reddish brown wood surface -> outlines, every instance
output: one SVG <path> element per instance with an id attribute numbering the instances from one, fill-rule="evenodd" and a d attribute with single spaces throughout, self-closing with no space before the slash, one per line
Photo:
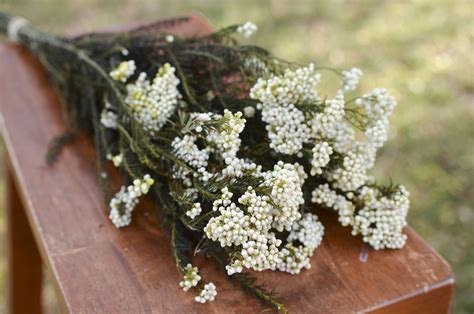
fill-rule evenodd
<path id="1" fill-rule="evenodd" d="M 201 258 L 196 261 L 206 279 L 215 282 L 218 288 L 218 295 L 215 302 L 202 305 L 194 302 L 192 293 L 185 293 L 177 286 L 180 279 L 171 254 L 169 239 L 159 227 L 155 208 L 148 202 L 134 214 L 132 226 L 119 230 L 109 222 L 96 179 L 95 153 L 89 140 L 81 137 L 63 151 L 57 163 L 51 167 L 45 166 L 44 155 L 50 141 L 66 129 L 57 94 L 50 85 L 40 65 L 24 49 L 11 45 L 4 45 L 0 50 L 0 95 L 1 125 L 8 153 L 11 159 L 17 183 L 45 263 L 49 266 L 65 304 L 70 311 L 80 313 L 135 313 L 144 312 L 167 313 L 240 313 L 257 312 L 263 308 L 259 303 L 226 280 L 225 275 L 214 268 L 211 263 Z M 344 313 L 373 311 L 382 313 L 445 313 L 449 311 L 453 292 L 454 279 L 449 265 L 410 228 L 405 228 L 409 238 L 406 247 L 401 250 L 374 251 L 363 244 L 359 238 L 350 236 L 350 229 L 340 227 L 332 213 L 321 213 L 320 217 L 326 229 L 324 240 L 312 259 L 312 268 L 296 276 L 272 272 L 262 272 L 257 276 L 271 287 L 276 287 L 291 313 Z M 193 19 L 189 24 L 165 31 L 189 35 L 209 31 L 209 26 L 200 20 Z"/>
<path id="2" fill-rule="evenodd" d="M 7 164 L 6 183 L 7 192 L 6 199 L 7 223 L 7 256 L 9 268 L 7 274 L 7 308 L 9 313 L 26 313 L 33 314 L 41 312 L 42 264 L 40 254 L 33 235 L 18 191 L 10 168 Z"/>

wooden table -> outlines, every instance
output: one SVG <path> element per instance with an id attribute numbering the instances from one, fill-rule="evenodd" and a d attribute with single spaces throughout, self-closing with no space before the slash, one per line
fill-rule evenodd
<path id="1" fill-rule="evenodd" d="M 95 153 L 91 141 L 81 136 L 63 151 L 57 163 L 50 167 L 45 165 L 44 154 L 51 140 L 66 130 L 58 96 L 37 61 L 26 50 L 11 44 L 5 44 L 0 49 L 0 92 L 1 128 L 7 153 L 8 270 L 9 309 L 15 313 L 36 313 L 40 311 L 41 269 L 43 262 L 54 278 L 58 297 L 67 311 L 81 313 L 241 313 L 258 312 L 263 308 L 259 303 L 228 282 L 224 275 L 202 258 L 196 262 L 207 279 L 214 281 L 219 289 L 216 301 L 202 305 L 195 302 L 191 293 L 184 293 L 177 284 L 181 279 L 176 269 L 170 249 L 169 239 L 159 227 L 156 212 L 148 203 L 135 214 L 133 225 L 121 230 L 116 229 L 107 218 L 107 210 L 102 201 L 96 177 Z M 406 247 L 401 250 L 374 251 L 363 244 L 360 238 L 352 237 L 348 228 L 341 228 L 332 213 L 319 215 L 327 230 L 321 247 L 317 249 L 312 260 L 313 267 L 297 276 L 271 272 L 262 272 L 257 276 L 271 287 L 277 287 L 291 313 L 338 313 L 361 312 L 388 313 L 445 313 L 450 311 L 453 296 L 454 278 L 449 265 L 410 228 L 405 228 L 409 238 Z M 152 26 L 173 33 L 187 35 L 209 32 L 210 26 L 200 17 L 193 17 L 188 23 L 177 27 L 164 23 Z"/>

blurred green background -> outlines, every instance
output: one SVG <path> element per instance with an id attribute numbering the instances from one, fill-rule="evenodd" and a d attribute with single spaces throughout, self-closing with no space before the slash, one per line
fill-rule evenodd
<path id="1" fill-rule="evenodd" d="M 378 160 L 375 172 L 379 178 L 392 178 L 408 187 L 413 198 L 408 222 L 454 267 L 457 282 L 454 313 L 474 313 L 474 307 L 474 153 L 474 43 L 474 0 L 378 1 L 299 1 L 293 0 L 265 1 L 247 0 L 233 1 L 211 0 L 111 0 L 103 1 L 81 0 L 70 1 L 50 0 L 0 0 L 0 9 L 27 17 L 32 23 L 48 31 L 64 34 L 92 30 L 106 26 L 179 14 L 194 11 L 202 12 L 216 28 L 249 20 L 257 24 L 260 29 L 250 42 L 263 46 L 283 58 L 339 68 L 360 67 L 365 73 L 361 89 L 368 91 L 375 87 L 386 87 L 397 97 L 399 104 L 393 118 L 390 139 Z M 0 207 L 0 313 L 5 311 L 5 293 L 4 210 Z M 49 313 L 58 312 L 53 291 L 49 288 L 45 296 L 45 310 Z M 0 192 L 4 190 L 3 180 L 0 184 Z"/>

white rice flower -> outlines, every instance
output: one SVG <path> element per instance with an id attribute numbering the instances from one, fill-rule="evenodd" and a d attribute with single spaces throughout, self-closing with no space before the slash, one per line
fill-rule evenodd
<path id="1" fill-rule="evenodd" d="M 244 173 L 252 175 L 256 177 L 261 176 L 261 171 L 262 167 L 251 161 L 246 159 L 241 159 L 236 157 L 234 158 L 229 158 L 224 162 L 228 165 L 222 170 L 221 175 L 224 177 L 238 177 L 236 178 L 243 177 Z"/>
<path id="2" fill-rule="evenodd" d="M 275 211 L 270 201 L 270 197 L 266 195 L 261 196 L 256 194 L 256 193 L 252 187 L 248 187 L 248 189 L 238 200 L 239 204 L 246 206 L 246 211 L 248 212 L 250 225 L 253 230 L 260 232 L 264 234 L 268 233 L 271 228 L 273 218 L 272 213 Z"/>
<path id="3" fill-rule="evenodd" d="M 354 220 L 354 212 L 355 208 L 354 204 L 341 195 L 338 195 L 335 191 L 330 189 L 328 184 L 322 184 L 315 189 L 312 193 L 312 197 L 311 201 L 329 208 L 333 208 L 334 210 L 338 212 L 339 216 L 338 220 L 339 220 L 342 226 L 352 225 Z"/>
<path id="4" fill-rule="evenodd" d="M 103 126 L 107 128 L 116 129 L 118 124 L 118 115 L 112 111 L 107 109 L 108 108 L 104 108 L 101 113 L 101 116 L 100 121 Z"/>
<path id="5" fill-rule="evenodd" d="M 223 116 L 215 114 L 212 117 L 215 122 L 217 122 L 217 130 L 209 132 L 206 139 L 208 142 L 213 144 L 220 153 L 223 160 L 228 164 L 235 158 L 240 146 L 241 140 L 239 136 L 244 129 L 246 120 L 242 118 L 242 114 L 240 111 L 233 113 L 226 109 Z"/>
<path id="6" fill-rule="evenodd" d="M 110 76 L 113 80 L 125 83 L 129 77 L 133 75 L 136 69 L 136 65 L 134 60 L 130 60 L 128 61 L 124 61 L 122 62 L 110 72 Z"/>
<path id="7" fill-rule="evenodd" d="M 250 91 L 250 97 L 260 101 L 260 105 L 256 109 L 261 109 L 268 105 L 281 105 L 316 102 L 320 100 L 316 88 L 320 81 L 320 74 L 315 72 L 314 64 L 310 64 L 309 66 L 300 68 L 293 70 L 287 69 L 282 76 L 277 76 L 273 75 L 267 79 L 259 78 Z"/>
<path id="8" fill-rule="evenodd" d="M 389 123 L 387 118 L 381 118 L 383 119 L 376 120 L 371 127 L 370 127 L 365 130 L 365 134 L 368 141 L 373 147 L 378 148 L 382 147 L 387 139 L 387 135 L 388 131 Z"/>
<path id="9" fill-rule="evenodd" d="M 386 140 L 389 117 L 395 105 L 393 98 L 380 88 L 356 100 L 356 110 L 366 113 L 360 122 L 367 141 L 357 141 L 355 129 L 349 124 L 353 118 L 351 110 L 346 118 L 344 93 L 354 90 L 362 73 L 357 69 L 343 72 L 343 91 L 339 91 L 333 99 L 321 101 L 316 89 L 320 77 L 312 65 L 294 70 L 287 70 L 281 75 L 270 75 L 266 79 L 260 78 L 251 89 L 250 97 L 258 101 L 256 109 L 261 111 L 261 118 L 265 125 L 273 158 L 279 154 L 294 155 L 295 159 L 304 157 L 303 150 L 313 144 L 310 175 L 318 175 L 316 182 L 322 182 L 312 193 L 311 201 L 335 210 L 338 214 L 338 219 L 343 226 L 351 226 L 354 234 L 361 234 L 364 241 L 378 249 L 402 247 L 406 238 L 401 231 L 406 224 L 406 215 L 408 208 L 408 195 L 403 187 L 388 196 L 376 189 L 367 187 L 371 179 L 367 172 L 374 165 L 377 148 L 381 147 Z M 205 182 L 211 179 L 228 180 L 231 185 L 248 176 L 261 181 L 237 197 L 226 188 L 221 189 L 221 196 L 213 202 L 214 217 L 210 218 L 204 229 L 206 237 L 233 251 L 226 269 L 228 275 L 239 273 L 245 268 L 256 271 L 277 270 L 297 274 L 303 269 L 311 267 L 310 258 L 323 239 L 324 228 L 316 216 L 309 213 L 302 215 L 301 207 L 304 203 L 303 185 L 308 177 L 303 166 L 279 161 L 270 171 L 264 171 L 255 161 L 236 156 L 241 147 L 241 135 L 246 122 L 241 113 L 225 110 L 223 114 L 211 113 L 191 113 L 182 137 L 176 137 L 172 144 L 174 155 L 192 167 L 195 171 L 176 166 L 172 177 L 180 179 L 194 197 L 193 203 L 198 194 L 190 178 L 196 177 Z M 185 214 L 193 219 L 201 213 L 201 203 L 197 203 Z M 212 293 L 212 287 L 195 298 L 199 302 L 205 302 Z M 242 109 L 246 117 L 255 118 L 255 108 L 249 106 Z M 288 232 L 286 244 L 282 247 L 282 240 L 278 238 L 284 230 Z M 197 147 L 198 140 L 204 144 L 204 148 Z M 219 159 L 217 167 L 209 162 Z M 240 153 L 245 153 L 250 147 L 244 147 Z"/>
<path id="10" fill-rule="evenodd" d="M 241 261 L 239 260 L 235 260 L 235 261 L 225 267 L 228 275 L 230 276 L 236 273 L 241 273 L 243 270 L 243 265 Z"/>
<path id="11" fill-rule="evenodd" d="M 292 274 L 299 274 L 302 269 L 311 269 L 310 259 L 313 254 L 313 249 L 305 246 L 296 246 L 291 243 L 287 243 L 280 253 L 280 260 L 278 264 L 278 270 Z"/>
<path id="12" fill-rule="evenodd" d="M 314 250 L 319 246 L 322 240 L 324 232 L 324 228 L 316 215 L 310 213 L 306 213 L 299 221 L 295 222 L 290 233 L 287 238 L 288 242 L 298 241 L 304 245 L 304 246 Z"/>
<path id="13" fill-rule="evenodd" d="M 175 68 L 166 62 L 158 71 L 152 82 L 148 81 L 145 73 L 141 73 L 135 82 L 127 85 L 127 95 L 125 102 L 129 105 L 137 120 L 141 122 L 145 130 L 153 134 L 161 129 L 174 112 L 178 104 L 179 99 L 181 99 L 181 95 L 177 87 L 180 83 L 179 79 L 175 76 Z"/>
<path id="14" fill-rule="evenodd" d="M 331 181 L 334 188 L 338 188 L 344 191 L 352 191 L 357 190 L 361 186 L 367 181 L 367 171 L 371 165 L 371 160 L 367 159 L 368 155 L 360 153 L 356 151 L 351 151 L 346 154 L 343 160 L 342 166 L 333 170 L 328 173 L 328 180 Z"/>
<path id="15" fill-rule="evenodd" d="M 241 34 L 244 38 L 248 38 L 250 37 L 256 32 L 258 28 L 257 27 L 254 23 L 250 22 L 247 22 L 237 28 L 237 32 Z"/>
<path id="16" fill-rule="evenodd" d="M 330 156 L 333 152 L 332 148 L 331 147 L 327 142 L 323 141 L 316 144 L 315 145 L 312 150 L 313 154 L 313 157 L 311 162 L 312 168 L 310 174 L 313 176 L 317 174 L 319 175 L 322 174 L 322 168 L 323 168 L 328 164 L 330 160 Z"/>
<path id="17" fill-rule="evenodd" d="M 181 288 L 185 291 L 187 291 L 191 288 L 197 286 L 201 279 L 201 277 L 198 273 L 198 267 L 194 267 L 190 264 L 186 264 L 188 265 L 184 268 L 185 272 L 183 279 L 179 284 Z"/>
<path id="18" fill-rule="evenodd" d="M 344 109 L 344 99 L 343 95 L 337 95 L 334 99 L 330 99 L 325 101 L 323 111 L 315 114 L 313 118 L 310 122 L 312 136 L 317 137 L 322 136 L 320 137 L 332 139 L 336 137 L 338 125 L 342 122 L 345 114 Z"/>
<path id="19" fill-rule="evenodd" d="M 275 270 L 279 262 L 279 250 L 278 248 L 281 244 L 281 240 L 277 239 L 273 233 L 264 234 L 251 229 L 249 233 L 249 240 L 243 243 L 242 244 L 242 249 L 240 253 L 242 257 L 241 264 L 245 267 L 256 271 L 271 270 Z"/>
<path id="20" fill-rule="evenodd" d="M 207 302 L 208 301 L 214 301 L 215 297 L 217 294 L 216 286 L 211 282 L 211 283 L 206 284 L 203 289 L 198 296 L 195 297 L 196 302 L 203 303 Z"/>
<path id="21" fill-rule="evenodd" d="M 111 159 L 115 167 L 119 167 L 122 163 L 123 159 L 123 155 L 122 154 L 118 154 L 118 155 L 112 157 Z"/>
<path id="22" fill-rule="evenodd" d="M 359 83 L 360 78 L 362 77 L 363 73 L 360 69 L 356 68 L 352 68 L 351 70 L 345 71 L 342 72 L 341 84 L 343 87 L 343 91 L 346 92 L 350 92 L 356 90 L 357 87 Z"/>
<path id="23" fill-rule="evenodd" d="M 284 106 L 264 106 L 262 112 L 262 120 L 267 123 L 266 128 L 270 142 L 270 147 L 279 153 L 291 155 L 298 153 L 302 148 L 304 143 L 308 141 L 310 133 L 309 128 L 306 123 L 304 113 L 291 104 Z"/>
<path id="24" fill-rule="evenodd" d="M 302 187 L 305 177 L 301 177 L 302 174 L 298 171 L 300 167 L 298 164 L 286 164 L 281 161 L 275 165 L 273 170 L 264 174 L 264 185 L 272 188 L 271 193 L 271 199 L 277 207 L 274 216 L 273 227 L 279 231 L 290 230 L 294 222 L 300 219 L 301 215 L 299 209 L 304 202 Z"/>
<path id="25" fill-rule="evenodd" d="M 193 207 L 189 210 L 186 213 L 186 215 L 193 219 L 199 215 L 202 211 L 201 204 L 199 203 L 195 203 Z"/>
<path id="26" fill-rule="evenodd" d="M 354 219 L 353 234 L 361 234 L 364 242 L 368 243 L 376 249 L 380 249 L 389 248 L 394 249 L 404 247 L 407 237 L 402 231 L 407 224 L 406 218 L 409 206 L 409 194 L 403 186 L 399 186 L 396 191 L 389 196 L 382 195 L 378 189 L 370 187 L 363 187 L 360 191 L 357 197 L 364 202 L 364 207 L 358 211 Z"/>
<path id="27" fill-rule="evenodd" d="M 392 96 L 388 94 L 387 90 L 382 88 L 376 88 L 371 92 L 356 100 L 355 103 L 358 106 L 364 109 L 367 116 L 368 122 L 378 120 L 384 118 L 388 118 L 392 114 L 394 109 L 396 106 L 396 101 Z"/>
<path id="28" fill-rule="evenodd" d="M 211 218 L 203 230 L 208 238 L 214 241 L 219 241 L 221 246 L 223 247 L 243 244 L 248 238 L 249 218 L 236 204 L 231 201 L 232 193 L 229 192 L 227 188 L 223 188 L 221 198 L 213 202 L 213 211 L 218 211 L 221 215 Z"/>
<path id="29" fill-rule="evenodd" d="M 244 113 L 245 117 L 249 118 L 253 118 L 255 115 L 255 108 L 251 106 L 246 106 L 244 109 Z"/>
<path id="30" fill-rule="evenodd" d="M 131 219 L 132 213 L 135 207 L 138 203 L 138 198 L 145 194 L 147 194 L 154 181 L 151 176 L 147 174 L 141 179 L 137 179 L 133 181 L 133 184 L 126 187 L 122 187 L 118 193 L 111 200 L 109 205 L 110 207 L 110 212 L 109 217 L 114 225 L 118 228 L 126 226 L 131 223 Z"/>
<path id="31" fill-rule="evenodd" d="M 186 135 L 182 138 L 176 137 L 173 141 L 171 145 L 172 146 L 174 155 L 185 162 L 190 166 L 197 170 L 201 168 L 206 168 L 208 163 L 209 155 L 209 151 L 205 149 L 200 150 L 196 144 L 197 137 L 192 135 Z"/>

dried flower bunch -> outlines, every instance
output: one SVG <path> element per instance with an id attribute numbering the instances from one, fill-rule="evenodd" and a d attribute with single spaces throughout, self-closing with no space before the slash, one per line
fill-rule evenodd
<path id="1" fill-rule="evenodd" d="M 271 270 L 297 274 L 311 266 L 311 257 L 323 238 L 324 228 L 317 216 L 319 210 L 335 210 L 338 214 L 339 222 L 376 249 L 396 249 L 404 246 L 407 237 L 402 233 L 409 206 L 408 191 L 402 186 L 378 186 L 368 172 L 374 165 L 377 150 L 386 142 L 390 117 L 397 103 L 385 89 L 378 88 L 361 96 L 355 94 L 362 72 L 358 69 L 328 72 L 339 76 L 340 88 L 332 93 L 320 91 L 321 69 L 312 64 L 303 66 L 281 60 L 260 47 L 237 44 L 237 37 L 250 37 L 258 28 L 252 23 L 228 27 L 207 36 L 188 38 L 142 31 L 113 34 L 95 33 L 70 39 L 56 37 L 40 32 L 21 19 L 1 14 L 0 29 L 8 33 L 10 38 L 30 49 L 44 65 L 63 94 L 72 132 L 84 131 L 95 140 L 101 182 L 107 197 L 107 174 L 103 164 L 109 160 L 120 170 L 127 184 L 107 198 L 112 223 L 120 229 L 132 223 L 134 209 L 144 195 L 151 197 L 159 210 L 163 227 L 170 232 L 174 256 L 184 279 L 178 284 L 186 291 L 194 291 L 196 302 L 214 301 L 217 293 L 216 285 L 205 282 L 192 262 L 190 253 L 198 251 L 214 258 L 230 278 L 238 281 L 257 297 L 283 311 L 285 307 L 274 294 L 259 286 L 246 270 L 260 271 Z M 54 141 L 48 157 L 51 162 L 66 141 L 65 136 Z M 187 18 L 179 18 L 167 23 L 181 23 Z"/>

